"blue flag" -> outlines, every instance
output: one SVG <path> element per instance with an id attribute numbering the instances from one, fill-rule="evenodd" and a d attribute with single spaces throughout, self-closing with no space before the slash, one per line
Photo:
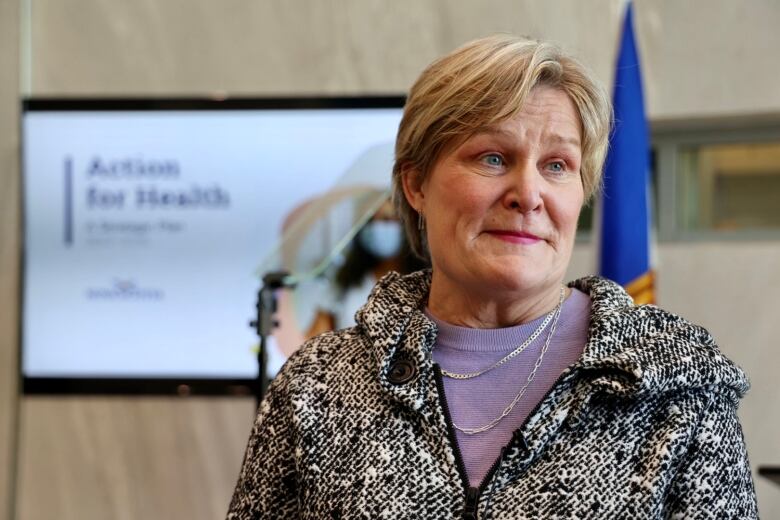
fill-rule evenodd
<path id="1" fill-rule="evenodd" d="M 625 287 L 637 303 L 650 303 L 654 301 L 653 278 L 650 255 L 649 166 L 649 152 L 648 126 L 645 116 L 640 68 L 632 23 L 632 5 L 628 3 L 626 10 L 618 56 L 613 97 L 615 116 L 615 127 L 612 135 L 604 173 L 604 189 L 601 208 L 600 274 L 617 282 Z"/>

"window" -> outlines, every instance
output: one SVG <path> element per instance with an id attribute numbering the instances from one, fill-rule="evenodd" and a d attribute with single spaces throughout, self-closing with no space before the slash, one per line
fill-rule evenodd
<path id="1" fill-rule="evenodd" d="M 745 238 L 749 239 L 762 238 L 780 239 L 780 124 L 760 120 L 752 121 L 744 120 L 737 126 L 728 123 L 699 125 L 699 131 L 654 129 L 653 142 L 657 152 L 658 198 L 657 202 L 659 239 L 666 240 Z"/>
<path id="2" fill-rule="evenodd" d="M 678 222 L 681 230 L 694 230 L 707 229 L 719 231 L 780 228 L 780 142 L 768 143 L 749 143 L 684 146 L 679 148 L 677 173 L 678 205 Z"/>

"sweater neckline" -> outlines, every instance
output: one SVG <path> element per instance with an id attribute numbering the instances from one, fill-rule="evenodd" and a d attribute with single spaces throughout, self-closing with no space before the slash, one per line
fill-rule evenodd
<path id="1" fill-rule="evenodd" d="M 499 352 L 512 350 L 528 339 L 543 322 L 546 314 L 529 322 L 509 327 L 486 329 L 465 327 L 452 324 L 440 319 L 431 313 L 426 306 L 424 313 L 437 327 L 436 343 L 438 348 L 472 352 Z M 560 339 L 576 332 L 571 325 L 582 319 L 584 314 L 586 320 L 590 310 L 590 297 L 577 289 L 572 289 L 571 293 L 564 301 L 558 326 L 556 330 L 556 337 Z M 539 337 L 545 338 L 546 330 Z"/>

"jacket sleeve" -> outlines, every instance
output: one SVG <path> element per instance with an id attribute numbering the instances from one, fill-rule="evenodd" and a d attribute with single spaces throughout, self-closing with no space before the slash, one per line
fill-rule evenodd
<path id="1" fill-rule="evenodd" d="M 732 400 L 727 396 L 721 395 L 716 397 L 705 413 L 694 435 L 687 457 L 672 483 L 666 502 L 666 518 L 691 520 L 708 519 L 758 519 L 755 493 L 742 430 L 736 412 L 736 399 Z"/>
<path id="2" fill-rule="evenodd" d="M 270 386 L 259 408 L 258 414 L 252 429 L 242 466 L 227 515 L 227 520 L 246 520 L 278 518 L 298 518 L 297 478 L 294 460 L 294 437 L 291 426 L 290 413 L 290 405 L 285 378 L 280 374 Z"/>

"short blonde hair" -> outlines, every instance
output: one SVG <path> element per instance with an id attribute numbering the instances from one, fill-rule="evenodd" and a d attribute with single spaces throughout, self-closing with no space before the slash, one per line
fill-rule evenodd
<path id="1" fill-rule="evenodd" d="M 578 112 L 582 127 L 582 151 L 581 174 L 586 202 L 599 190 L 612 119 L 612 107 L 606 90 L 583 65 L 553 44 L 507 35 L 495 35 L 472 41 L 434 62 L 424 70 L 413 86 L 406 102 L 396 141 L 393 174 L 393 198 L 397 213 L 403 222 L 412 250 L 420 257 L 427 258 L 427 247 L 418 226 L 418 214 L 404 197 L 402 175 L 413 170 L 425 180 L 446 148 L 458 145 L 480 130 L 500 123 L 515 116 L 521 109 L 530 91 L 537 86 L 547 86 L 562 90 L 571 98 Z"/>

